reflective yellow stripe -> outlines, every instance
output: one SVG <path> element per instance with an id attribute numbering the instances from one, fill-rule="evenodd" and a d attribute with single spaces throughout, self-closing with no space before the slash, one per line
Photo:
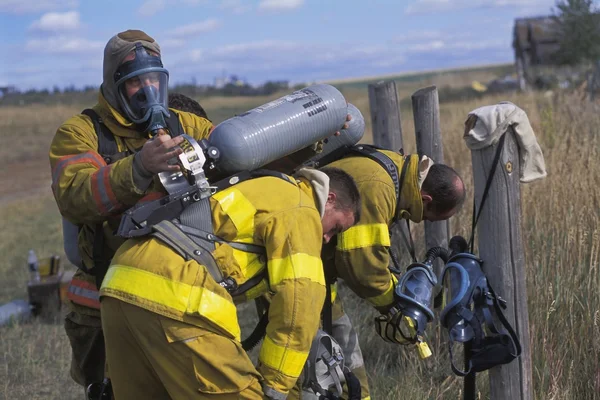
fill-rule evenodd
<path id="1" fill-rule="evenodd" d="M 254 218 L 256 210 L 250 201 L 236 188 L 229 188 L 231 189 L 215 193 L 212 197 L 217 200 L 223 210 L 229 217 L 235 226 L 238 232 L 235 241 L 248 242 L 252 240 L 254 233 Z"/>
<path id="2" fill-rule="evenodd" d="M 246 300 L 251 300 L 259 297 L 266 293 L 269 289 L 266 280 L 262 280 L 260 283 L 245 292 L 244 295 Z"/>
<path id="3" fill-rule="evenodd" d="M 325 282 L 323 268 L 321 259 L 304 253 L 297 253 L 281 259 L 272 259 L 268 261 L 269 279 L 272 286 L 276 285 L 287 279 L 307 278 L 314 282 L 324 286 Z"/>
<path id="4" fill-rule="evenodd" d="M 377 245 L 386 246 L 390 246 L 390 240 L 388 226 L 385 224 L 369 224 L 353 226 L 339 235 L 338 234 L 337 249 L 342 251 L 346 251 L 354 249 L 368 247 Z"/>
<path id="5" fill-rule="evenodd" d="M 331 301 L 332 305 L 334 303 L 337 296 L 337 292 L 338 292 L 337 288 L 337 284 L 335 283 L 330 285 L 331 295 Z"/>
<path id="6" fill-rule="evenodd" d="M 372 297 L 365 299 L 375 306 L 386 306 L 392 304 L 394 301 L 394 290 L 398 282 L 396 277 L 392 273 L 391 277 L 392 279 L 388 288 L 384 293 L 378 296 Z"/>
<path id="7" fill-rule="evenodd" d="M 261 270 L 265 268 L 264 259 L 261 262 L 260 255 L 239 250 L 233 248 L 233 255 L 241 269 L 244 276 L 249 278 L 254 276 Z"/>
<path id="8" fill-rule="evenodd" d="M 238 340 L 240 339 L 240 329 L 237 319 L 236 307 L 232 302 L 204 288 L 174 281 L 147 271 L 122 265 L 112 265 L 109 269 L 103 282 L 101 290 L 108 289 L 134 296 L 177 311 L 184 314 L 198 314 L 208 319 L 228 332 Z"/>
<path id="9" fill-rule="evenodd" d="M 265 338 L 260 351 L 259 358 L 260 361 L 269 367 L 278 371 L 290 377 L 299 377 L 308 356 L 308 352 L 301 352 L 287 348 L 282 347 L 274 343 L 267 334 Z"/>

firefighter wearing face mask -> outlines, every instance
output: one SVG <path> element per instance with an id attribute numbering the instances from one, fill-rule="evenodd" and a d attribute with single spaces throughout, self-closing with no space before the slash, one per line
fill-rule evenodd
<path id="1" fill-rule="evenodd" d="M 152 178 L 159 172 L 178 170 L 178 166 L 170 165 L 167 161 L 182 151 L 178 148 L 171 150 L 181 142 L 181 137 L 172 137 L 175 131 L 188 134 L 196 139 L 207 138 L 212 128 L 212 122 L 189 113 L 177 111 L 167 108 L 168 71 L 162 66 L 159 44 L 143 31 L 129 30 L 113 36 L 105 47 L 102 83 L 97 104 L 92 108 L 93 114 L 79 114 L 67 120 L 57 131 L 51 145 L 49 155 L 52 172 L 52 189 L 59 209 L 64 218 L 79 227 L 78 247 L 85 271 L 78 270 L 69 288 L 71 310 L 64 323 L 73 351 L 71 375 L 76 382 L 86 386 L 94 382 L 101 382 L 104 376 L 104 346 L 101 328 L 97 283 L 122 240 L 112 236 L 119 224 L 121 213 L 142 199 L 158 191 L 160 184 Z M 113 154 L 101 154 L 98 126 L 102 132 L 107 132 L 114 148 Z"/>

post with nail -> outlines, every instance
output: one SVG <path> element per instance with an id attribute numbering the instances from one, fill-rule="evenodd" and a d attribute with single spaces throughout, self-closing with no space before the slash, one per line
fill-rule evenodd
<path id="1" fill-rule="evenodd" d="M 496 293 L 506 301 L 507 307 L 505 314 L 509 322 L 514 328 L 520 340 L 522 348 L 521 356 L 511 363 L 495 367 L 489 371 L 490 391 L 490 400 L 509 399 L 529 400 L 533 398 L 532 383 L 532 368 L 530 348 L 526 284 L 525 258 L 521 228 L 521 200 L 519 172 L 520 168 L 519 151 L 513 128 L 509 127 L 505 133 L 506 139 L 479 150 L 472 150 L 472 158 L 475 204 L 480 205 L 498 146 L 503 146 L 477 226 L 477 240 L 480 258 L 484 260 L 483 268 Z"/>

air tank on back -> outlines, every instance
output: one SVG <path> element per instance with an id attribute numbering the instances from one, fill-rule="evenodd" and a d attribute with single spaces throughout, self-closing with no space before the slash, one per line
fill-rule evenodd
<path id="1" fill-rule="evenodd" d="M 321 160 L 326 156 L 339 149 L 351 147 L 359 142 L 363 138 L 365 127 L 365 122 L 362 114 L 358 108 L 352 104 L 348 102 L 347 112 L 352 117 L 348 124 L 349 125 L 347 129 L 342 129 L 339 136 L 331 136 L 325 139 L 322 151 L 310 159 L 309 163 L 313 164 L 317 168 L 319 165 Z"/>
<path id="2" fill-rule="evenodd" d="M 340 130 L 345 122 L 348 108 L 345 98 L 335 87 L 325 84 L 316 84 L 287 95 L 225 121 L 217 126 L 210 135 L 209 143 L 219 149 L 220 155 L 217 165 L 220 172 L 233 173 L 245 170 L 253 170 L 332 135 L 336 131 Z"/>

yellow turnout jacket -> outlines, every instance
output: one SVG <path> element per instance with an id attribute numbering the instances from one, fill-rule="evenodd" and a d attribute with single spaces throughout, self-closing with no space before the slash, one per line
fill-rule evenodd
<path id="1" fill-rule="evenodd" d="M 362 206 L 361 218 L 356 225 L 337 236 L 337 242 L 333 250 L 333 241 L 324 250 L 324 262 L 326 270 L 343 279 L 356 294 L 368 301 L 380 311 L 386 311 L 394 302 L 394 289 L 397 279 L 388 269 L 390 261 L 389 249 L 390 245 L 390 234 L 389 229 L 396 215 L 397 201 L 393 180 L 385 169 L 375 161 L 363 156 L 351 156 L 334 162 L 328 165 L 341 169 L 353 177 L 357 184 L 361 196 Z M 399 216 L 417 223 L 422 220 L 423 206 L 418 182 L 419 162 L 418 155 L 411 155 L 401 192 L 401 208 Z M 395 162 L 400 175 L 404 162 L 404 157 L 397 153 L 389 151 L 381 151 Z"/>
<path id="2" fill-rule="evenodd" d="M 312 185 L 303 179 L 292 183 L 276 177 L 263 177 L 243 182 L 217 193 L 210 198 L 214 233 L 225 240 L 259 245 L 266 247 L 266 257 L 237 250 L 226 244 L 218 244 L 213 254 L 224 276 L 234 278 L 239 285 L 267 269 L 268 277 L 240 298 L 234 298 L 214 280 L 205 267 L 192 260 L 187 261 L 171 248 L 156 238 L 130 239 L 117 251 L 101 288 L 100 296 L 109 296 L 176 320 L 207 329 L 239 341 L 240 333 L 235 304 L 268 293 L 272 294 L 266 335 L 260 351 L 258 371 L 262 374 L 266 385 L 282 393 L 288 393 L 298 379 L 308 354 L 312 339 L 316 333 L 325 296 L 325 282 L 320 254 L 323 234 L 320 215 Z M 206 349 L 215 352 L 219 349 Z"/>
<path id="3" fill-rule="evenodd" d="M 124 158 L 108 165 L 98 153 L 98 138 L 91 119 L 87 115 L 79 114 L 66 121 L 57 131 L 51 144 L 49 155 L 52 172 L 52 190 L 61 214 L 73 223 L 82 226 L 79 236 L 79 248 L 85 265 L 91 268 L 95 225 L 102 222 L 106 243 L 105 249 L 109 259 L 123 241 L 112 234 L 118 227 L 122 212 L 134 205 L 146 195 L 159 190 L 160 184 L 158 180 L 147 189 L 137 188 L 133 179 L 133 155 Z M 100 94 L 98 103 L 93 108 L 114 136 L 119 152 L 129 150 L 133 151 L 141 148 L 148 138 L 147 134 L 137 131 L 135 126 L 121 115 Z M 95 287 L 94 277 L 78 270 L 74 279 L 80 282 L 80 294 L 90 293 L 88 297 L 83 294 L 73 308 L 87 315 L 99 315 L 99 304 L 92 298 Z M 196 139 L 207 138 L 212 128 L 212 122 L 190 113 L 176 111 L 184 131 Z"/>

